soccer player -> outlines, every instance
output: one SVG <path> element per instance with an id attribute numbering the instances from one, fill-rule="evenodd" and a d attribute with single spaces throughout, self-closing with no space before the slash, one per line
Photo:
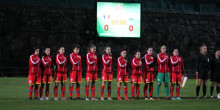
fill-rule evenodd
<path id="1" fill-rule="evenodd" d="M 29 99 L 32 100 L 32 95 L 33 87 L 35 87 L 34 90 L 35 96 L 35 100 L 38 100 L 38 88 L 40 83 L 41 85 L 41 70 L 40 65 L 41 61 L 39 55 L 38 57 L 39 53 L 39 48 L 34 48 L 34 52 L 29 58 L 29 73 L 28 77 L 29 91 Z"/>
<path id="2" fill-rule="evenodd" d="M 145 84 L 143 90 L 144 88 L 144 92 L 145 100 L 154 100 L 152 96 L 153 94 L 153 85 L 154 81 L 155 69 L 155 62 L 156 62 L 152 54 L 153 54 L 153 49 L 151 46 L 149 49 L 148 47 L 147 53 L 144 57 L 145 61 L 145 65 L 146 65 L 144 73 L 144 80 Z M 148 84 L 149 86 L 149 93 L 150 97 L 149 99 L 147 98 L 147 94 Z"/>
<path id="3" fill-rule="evenodd" d="M 55 75 L 55 81 L 54 94 L 54 98 L 55 96 L 54 100 L 59 100 L 57 97 L 59 82 L 61 82 L 61 95 L 62 99 L 61 100 L 66 100 L 65 97 L 65 83 L 67 80 L 67 69 L 66 64 L 67 66 L 67 60 L 65 54 L 64 56 L 65 50 L 65 48 L 64 47 L 60 47 L 59 50 L 59 54 L 57 54 L 56 59 L 57 71 L 56 69 L 57 73 Z"/>
<path id="4" fill-rule="evenodd" d="M 122 81 L 124 84 L 124 98 L 125 100 L 129 100 L 127 96 L 128 88 L 127 90 L 128 79 L 127 64 L 127 60 L 125 59 L 126 57 L 126 50 L 124 50 L 121 52 L 121 56 L 118 58 L 117 62 L 118 66 L 117 75 L 117 92 L 118 100 L 121 100 L 120 93 L 120 89 Z"/>
<path id="5" fill-rule="evenodd" d="M 101 81 L 102 79 L 101 92 L 101 100 L 104 100 L 103 93 L 104 95 L 104 87 L 106 82 L 108 82 L 107 86 L 108 96 L 108 100 L 112 100 L 111 95 L 111 83 L 113 80 L 113 75 L 112 62 L 113 64 L 112 60 L 111 47 L 107 46 L 106 45 L 104 52 L 104 54 L 102 56 L 102 66 L 103 64 L 102 72 Z"/>
<path id="6" fill-rule="evenodd" d="M 170 57 L 170 63 L 172 67 L 171 72 L 172 70 L 171 77 L 171 84 L 170 91 L 171 99 L 174 100 L 181 100 L 180 96 L 179 98 L 180 88 L 180 84 L 181 82 L 182 72 L 185 76 L 184 66 L 182 57 L 179 56 L 178 49 L 174 49 L 173 54 L 174 55 Z M 173 97 L 173 93 L 175 84 L 176 84 L 176 98 Z"/>
<path id="7" fill-rule="evenodd" d="M 140 85 L 142 82 L 142 67 L 141 54 L 138 50 L 136 53 L 135 51 L 135 56 L 132 60 L 131 64 L 132 68 L 131 77 L 132 86 L 131 88 L 132 100 L 134 100 L 135 92 L 135 86 L 136 88 L 136 95 L 137 99 L 139 99 L 140 91 Z"/>
<path id="8" fill-rule="evenodd" d="M 95 98 L 95 81 L 97 81 L 97 74 L 98 70 L 97 59 L 96 50 L 96 46 L 92 44 L 92 45 L 89 46 L 89 54 L 88 52 L 86 57 L 87 66 L 86 81 L 85 91 L 86 99 L 87 100 L 89 100 L 89 88 L 91 82 L 91 93 L 92 97 L 91 100 L 99 100 Z"/>
<path id="9" fill-rule="evenodd" d="M 207 54 L 207 47 L 206 45 L 202 45 L 200 48 L 200 52 L 201 54 L 197 57 L 196 64 L 196 76 L 198 79 L 198 83 L 196 89 L 196 99 L 199 99 L 199 93 L 201 84 L 203 83 L 203 98 L 206 98 L 206 94 L 207 82 L 209 72 L 210 66 L 209 56 Z"/>
<path id="10" fill-rule="evenodd" d="M 217 82 L 216 89 L 218 95 L 220 93 L 219 88 L 220 90 L 220 49 L 217 49 L 215 52 L 215 57 L 211 60 L 210 64 L 211 74 L 211 78 L 212 84 L 210 88 L 211 99 L 215 98 L 213 96 L 214 87 Z"/>
<path id="11" fill-rule="evenodd" d="M 81 60 L 81 56 L 79 55 L 80 47 L 78 44 L 75 44 L 73 47 L 73 52 L 71 55 L 70 53 L 70 57 L 71 67 L 69 81 L 70 79 L 69 95 L 69 100 L 72 100 L 72 95 L 73 91 L 74 83 L 76 83 L 76 94 L 77 100 L 81 100 L 80 95 L 80 84 L 82 80 L 82 73 Z"/>
<path id="12" fill-rule="evenodd" d="M 166 46 L 164 45 L 160 48 L 161 50 L 161 54 L 160 52 L 157 56 L 158 69 L 157 82 L 158 82 L 157 87 L 157 92 L 156 90 L 157 96 L 158 101 L 159 99 L 160 87 L 163 82 L 165 83 L 165 96 L 164 100 L 168 100 L 169 94 L 169 88 L 168 84 L 170 80 L 169 68 L 168 66 L 169 60 L 169 56 L 166 52 Z"/>
<path id="13" fill-rule="evenodd" d="M 46 100 L 49 100 L 49 91 L 50 87 L 49 89 L 49 84 L 52 83 L 52 56 L 50 56 L 50 48 L 45 48 L 42 58 L 43 70 L 44 70 L 43 72 L 42 81 L 40 89 L 40 100 L 44 100 L 43 96 L 42 98 L 44 87 L 45 82 L 46 84 L 46 88 L 45 92 L 46 96 Z"/>

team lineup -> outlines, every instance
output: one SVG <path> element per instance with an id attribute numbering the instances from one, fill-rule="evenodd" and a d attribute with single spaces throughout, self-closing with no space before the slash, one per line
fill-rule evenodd
<path id="1" fill-rule="evenodd" d="M 156 77 L 157 82 L 156 91 L 156 99 L 160 101 L 160 90 L 162 83 L 164 83 L 165 95 L 164 100 L 181 100 L 180 95 L 180 89 L 183 76 L 186 76 L 183 60 L 179 55 L 178 49 L 174 49 L 170 57 L 166 52 L 166 46 L 164 45 L 160 47 L 160 52 L 155 58 L 153 55 L 153 48 L 149 47 L 146 54 L 142 58 L 139 50 L 134 53 L 134 57 L 131 61 L 131 65 L 126 59 L 127 50 L 122 50 L 119 57 L 115 61 L 112 57 L 111 50 L 111 46 L 106 46 L 103 55 L 101 56 L 102 62 L 102 68 L 101 79 L 102 81 L 100 89 L 101 96 L 100 100 L 105 100 L 103 93 L 104 94 L 105 85 L 107 85 L 107 91 L 108 95 L 107 100 L 113 100 L 111 97 L 111 84 L 113 80 L 113 62 L 117 63 L 117 99 L 122 101 L 121 94 L 121 87 L 123 84 L 124 92 L 124 100 L 130 100 L 128 97 L 128 91 L 129 73 L 127 69 L 129 64 L 132 70 L 130 74 L 131 76 L 130 81 L 132 85 L 130 90 L 131 94 L 131 100 L 135 100 L 135 93 L 138 100 L 141 93 L 140 84 L 144 81 L 144 85 L 143 89 L 145 100 L 154 100 L 153 95 L 153 85 Z M 50 48 L 45 48 L 43 55 L 40 59 L 39 54 L 39 48 L 34 48 L 34 53 L 30 56 L 29 61 L 29 73 L 28 77 L 29 91 L 29 99 L 32 100 L 32 94 L 34 91 L 34 99 L 38 99 L 38 95 L 40 96 L 40 100 L 49 100 L 49 87 L 52 82 L 52 76 L 54 71 L 54 80 L 55 84 L 54 89 L 54 100 L 59 100 L 58 96 L 58 92 L 59 82 L 61 85 L 61 100 L 66 100 L 65 95 L 66 88 L 65 84 L 67 81 L 67 62 L 69 61 L 71 65 L 69 76 L 69 80 L 70 84 L 69 89 L 69 96 L 68 100 L 73 100 L 72 96 L 73 94 L 74 84 L 76 88 L 76 96 L 77 100 L 81 100 L 80 93 L 80 84 L 82 81 L 82 59 L 80 55 L 79 56 L 80 47 L 77 43 L 73 47 L 73 53 L 70 54 L 69 59 L 64 55 L 65 51 L 64 47 L 59 48 L 59 52 L 56 56 L 56 60 L 52 62 L 52 57 L 50 54 Z M 211 93 L 211 98 L 215 98 L 212 96 L 214 89 L 215 84 L 217 93 L 219 95 L 220 81 L 220 60 L 219 58 L 220 54 L 220 50 L 217 49 L 215 52 L 215 57 L 211 61 L 207 53 L 207 47 L 204 45 L 200 47 L 201 53 L 197 59 L 196 64 L 196 76 L 198 79 L 198 83 L 196 89 L 196 99 L 199 99 L 199 93 L 201 84 L 203 84 L 203 97 L 206 98 L 206 91 L 207 81 L 209 73 L 211 74 L 211 78 L 212 84 L 210 89 Z M 98 68 L 98 63 L 96 51 L 96 46 L 92 44 L 89 47 L 89 51 L 86 56 L 86 74 L 85 81 L 86 79 L 85 92 L 85 100 L 99 100 L 95 96 L 95 85 L 97 80 Z M 46 97 L 47 98 L 43 99 L 44 87 L 45 85 L 45 93 Z M 157 77 L 156 75 L 156 62 L 157 64 L 158 70 Z M 53 62 L 56 63 L 55 69 L 53 66 Z M 174 98 L 174 89 L 176 91 L 176 95 Z M 91 99 L 89 96 L 89 91 L 91 91 Z M 172 84 L 169 87 L 169 82 Z"/>

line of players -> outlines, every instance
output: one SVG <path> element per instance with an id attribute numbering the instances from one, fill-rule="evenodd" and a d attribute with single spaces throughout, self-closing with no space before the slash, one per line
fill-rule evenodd
<path id="1" fill-rule="evenodd" d="M 132 85 L 131 89 L 132 99 L 134 99 L 136 90 L 136 97 L 139 98 L 140 92 L 140 83 L 145 82 L 144 88 L 144 92 L 145 100 L 154 100 L 153 95 L 153 85 L 155 74 L 155 66 L 157 61 L 158 65 L 157 85 L 156 98 L 160 100 L 160 87 L 163 82 L 165 83 L 165 91 L 166 95 L 165 100 L 169 99 L 169 92 L 172 100 L 180 100 L 181 98 L 179 97 L 180 89 L 181 76 L 185 74 L 183 62 L 182 58 L 178 54 L 178 49 L 173 49 L 173 56 L 169 57 L 169 56 L 166 52 L 166 46 L 164 45 L 160 48 L 161 51 L 156 58 L 152 55 L 153 53 L 153 48 L 148 48 L 145 56 L 141 58 L 141 54 L 139 51 L 135 52 L 134 58 L 132 59 L 131 64 L 132 69 L 131 74 L 131 79 Z M 29 99 L 32 99 L 32 93 L 34 88 L 35 99 L 38 99 L 38 94 L 40 94 L 40 100 L 49 100 L 49 85 L 52 81 L 52 68 L 53 70 L 52 62 L 52 58 L 50 55 L 50 48 L 46 48 L 41 59 L 39 56 L 39 48 L 36 48 L 32 54 L 29 59 L 29 74 L 28 78 L 29 90 Z M 87 53 L 86 58 L 87 69 L 86 74 L 86 81 L 85 90 L 86 100 L 97 100 L 99 100 L 95 98 L 95 83 L 97 80 L 97 74 L 98 70 L 96 50 L 96 45 L 90 45 L 89 49 L 89 53 Z M 70 54 L 69 59 L 71 63 L 71 67 L 69 79 L 70 83 L 69 92 L 69 100 L 72 100 L 72 97 L 74 84 L 76 84 L 76 96 L 78 100 L 81 100 L 80 95 L 80 85 L 82 78 L 81 56 L 78 54 L 80 50 L 80 46 L 76 44 L 73 47 L 73 53 Z M 64 47 L 59 47 L 59 53 L 56 57 L 56 65 L 54 77 L 55 84 L 54 89 L 54 100 L 59 100 L 57 96 L 59 83 L 61 83 L 61 100 L 65 100 L 65 84 L 67 80 L 67 59 L 65 55 L 64 56 L 65 51 Z M 103 95 L 104 93 L 104 88 L 107 82 L 108 100 L 112 100 L 111 95 L 111 83 L 113 80 L 113 68 L 112 68 L 114 60 L 113 60 L 111 52 L 111 47 L 107 46 L 103 55 L 102 56 L 102 63 L 103 65 L 101 78 L 102 82 L 101 87 L 101 100 L 105 100 Z M 123 82 L 124 86 L 124 100 L 130 100 L 127 96 L 128 90 L 127 86 L 129 78 L 128 77 L 129 74 L 127 70 L 128 62 L 126 59 L 126 49 L 120 52 L 120 56 L 117 60 L 118 67 L 117 72 L 117 92 L 118 100 L 122 100 L 120 96 L 120 90 Z M 45 93 L 46 95 L 46 99 L 43 98 L 44 83 L 46 86 Z M 175 83 L 176 85 L 176 98 L 174 98 L 173 94 Z M 91 99 L 89 97 L 89 89 L 91 86 Z M 168 83 L 171 82 L 170 91 L 169 90 Z M 150 96 L 148 99 L 148 87 Z M 42 60 L 43 68 L 40 67 Z M 144 66 L 144 71 L 142 71 L 142 66 Z M 40 93 L 37 93 L 39 89 Z M 43 72 L 41 73 L 41 68 Z M 141 63 L 144 62 L 144 64 Z"/>

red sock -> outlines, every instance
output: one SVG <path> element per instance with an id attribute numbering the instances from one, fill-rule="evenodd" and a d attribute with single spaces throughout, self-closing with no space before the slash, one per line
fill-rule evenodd
<path id="1" fill-rule="evenodd" d="M 29 88 L 29 98 L 32 98 L 33 86 L 30 85 Z"/>
<path id="2" fill-rule="evenodd" d="M 140 86 L 138 85 L 136 89 L 136 94 L 138 98 L 140 95 Z"/>
<path id="3" fill-rule="evenodd" d="M 108 98 L 111 97 L 111 86 L 108 86 Z"/>
<path id="4" fill-rule="evenodd" d="M 133 99 L 134 97 L 135 91 L 134 93 L 135 89 L 135 86 L 132 86 L 131 89 L 131 94 Z"/>
<path id="5" fill-rule="evenodd" d="M 117 96 L 120 97 L 120 87 L 117 87 Z"/>
<path id="6" fill-rule="evenodd" d="M 48 87 L 46 87 L 46 91 L 45 92 L 47 98 L 49 95 L 50 88 Z"/>
<path id="7" fill-rule="evenodd" d="M 144 86 L 143 90 L 144 88 L 144 95 L 146 99 L 147 96 L 147 87 L 149 86 L 145 85 Z"/>
<path id="8" fill-rule="evenodd" d="M 104 90 L 104 86 L 101 86 L 101 98 L 103 98 Z"/>
<path id="9" fill-rule="evenodd" d="M 73 87 L 70 86 L 69 89 L 69 98 L 72 98 L 73 91 Z"/>
<path id="10" fill-rule="evenodd" d="M 176 87 L 176 97 L 179 97 L 180 89 L 180 87 Z"/>
<path id="11" fill-rule="evenodd" d="M 91 86 L 91 93 L 93 99 L 95 96 L 95 86 L 93 86 L 95 85 Z"/>
<path id="12" fill-rule="evenodd" d="M 61 94 L 62 92 L 61 96 L 62 98 L 65 97 L 65 86 L 61 87 Z"/>
<path id="13" fill-rule="evenodd" d="M 124 87 L 124 98 L 128 98 L 127 97 L 128 90 L 127 87 Z"/>
<path id="14" fill-rule="evenodd" d="M 57 97 L 58 91 L 58 87 L 54 87 L 54 97 Z"/>
<path id="15" fill-rule="evenodd" d="M 54 87 L 54 97 L 57 97 L 58 91 L 58 87 Z"/>
<path id="16" fill-rule="evenodd" d="M 40 88 L 40 97 L 42 97 L 44 88 L 42 85 Z"/>
<path id="17" fill-rule="evenodd" d="M 38 90 L 38 85 L 35 86 L 35 92 L 34 90 L 35 94 L 35 98 L 38 98 L 38 92 L 39 88 Z"/>
<path id="18" fill-rule="evenodd" d="M 89 96 L 89 86 L 85 86 L 85 93 L 87 99 Z"/>
<path id="19" fill-rule="evenodd" d="M 153 86 L 151 84 L 149 88 L 150 97 L 152 97 L 153 93 Z"/>
<path id="20" fill-rule="evenodd" d="M 79 98 L 80 96 L 80 86 L 77 86 L 76 89 L 76 97 Z"/>
<path id="21" fill-rule="evenodd" d="M 170 87 L 170 91 L 171 99 L 173 96 L 173 91 L 174 87 L 172 86 Z"/>

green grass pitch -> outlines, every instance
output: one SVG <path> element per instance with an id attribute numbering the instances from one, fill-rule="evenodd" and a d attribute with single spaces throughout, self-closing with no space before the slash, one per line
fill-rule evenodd
<path id="1" fill-rule="evenodd" d="M 112 98 L 115 100 L 111 101 L 106 100 L 104 101 L 87 101 L 83 100 L 79 101 L 75 100 L 69 101 L 69 100 L 64 101 L 58 100 L 60 101 L 53 101 L 53 91 L 54 83 L 51 84 L 50 89 L 50 101 L 46 101 L 30 100 L 28 98 L 28 89 L 27 78 L 17 77 L 0 77 L 0 106 L 1 110 L 32 110 L 36 109 L 41 110 L 55 110 L 64 109 L 68 110 L 72 109 L 73 110 L 77 110 L 81 109 L 82 110 L 86 109 L 95 110 L 126 110 L 124 109 L 131 110 L 137 109 L 144 110 L 142 109 L 149 110 L 161 110 L 168 109 L 189 110 L 194 110 L 198 109 L 203 110 L 220 110 L 220 100 L 216 99 L 201 99 L 198 100 L 194 99 L 195 93 L 195 88 L 196 84 L 195 80 L 191 79 L 188 80 L 184 88 L 181 88 L 180 96 L 182 97 L 182 100 L 175 101 L 169 100 L 161 100 L 145 101 L 143 95 L 143 82 L 141 85 L 141 98 L 137 100 L 133 100 L 125 101 L 126 100 L 119 101 L 115 99 L 117 98 L 116 91 L 116 80 L 115 78 L 112 84 Z M 96 84 L 96 97 L 100 99 L 100 86 L 101 82 L 99 79 Z M 81 87 L 81 98 L 85 98 L 84 90 L 85 82 L 84 78 Z M 207 93 L 207 97 L 209 98 L 210 94 L 209 93 L 210 81 L 208 81 Z M 67 82 L 66 89 L 66 98 L 68 98 L 68 94 L 69 82 Z M 164 84 L 161 88 L 161 97 L 165 96 L 164 91 Z M 131 98 L 130 89 L 131 84 L 129 82 L 129 86 L 128 88 L 129 90 L 128 97 Z M 156 94 L 156 83 L 154 83 L 154 97 Z M 123 97 L 123 92 L 121 87 L 121 97 Z M 58 95 L 60 99 L 60 95 L 61 97 L 60 91 L 60 87 Z M 105 88 L 105 98 L 107 97 L 107 93 Z M 73 95 L 75 99 L 75 88 Z M 216 91 L 214 91 L 214 95 L 216 98 Z M 200 96 L 202 96 L 202 91 L 200 91 Z"/>

